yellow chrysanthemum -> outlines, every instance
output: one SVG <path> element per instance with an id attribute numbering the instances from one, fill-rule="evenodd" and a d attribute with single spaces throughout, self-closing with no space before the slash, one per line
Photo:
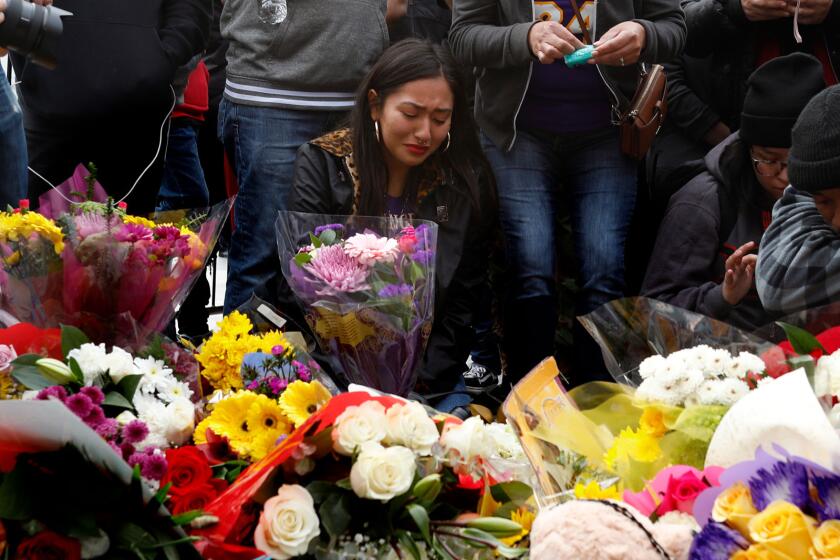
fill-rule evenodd
<path id="1" fill-rule="evenodd" d="M 0 213 L 0 242 L 6 243 L 24 241 L 35 235 L 51 243 L 56 254 L 60 254 L 64 248 L 63 234 L 60 228 L 51 220 L 36 212 L 20 212 L 16 213 Z"/>
<path id="2" fill-rule="evenodd" d="M 138 216 L 130 215 L 124 215 L 122 219 L 124 223 L 134 224 L 141 225 L 147 227 L 151 229 L 155 228 L 158 224 L 146 218 Z"/>
<path id="3" fill-rule="evenodd" d="M 247 419 L 251 407 L 258 399 L 258 395 L 249 391 L 241 391 L 228 398 L 217 403 L 210 415 L 199 424 L 194 433 L 194 440 L 196 444 L 206 443 L 206 431 L 209 427 L 216 434 L 227 438 L 232 449 L 242 456 L 250 456 L 252 435 L 249 431 Z"/>
<path id="4" fill-rule="evenodd" d="M 522 527 L 522 531 L 518 534 L 511 537 L 500 539 L 502 543 L 508 546 L 513 546 L 526 537 L 530 532 L 536 516 L 530 509 L 524 506 L 522 506 L 511 513 L 511 520 L 517 523 Z"/>
<path id="5" fill-rule="evenodd" d="M 604 460 L 608 467 L 614 470 L 618 462 L 624 462 L 630 459 L 640 462 L 650 463 L 655 461 L 660 458 L 662 453 L 658 439 L 644 432 L 626 428 L 616 438 L 612 446 L 605 455 Z"/>
<path id="6" fill-rule="evenodd" d="M 202 366 L 202 374 L 211 384 L 214 388 L 224 390 L 238 389 L 242 388 L 242 380 L 240 374 L 240 367 L 245 354 L 259 350 L 260 338 L 256 336 L 249 334 L 252 327 L 250 320 L 244 315 L 238 312 L 233 312 L 222 319 L 217 332 L 201 346 L 201 350 L 196 357 L 198 361 Z"/>
<path id="7" fill-rule="evenodd" d="M 665 415 L 662 410 L 654 406 L 645 407 L 639 423 L 641 432 L 656 438 L 664 436 L 667 431 L 665 423 Z"/>
<path id="8" fill-rule="evenodd" d="M 585 485 L 579 482 L 574 486 L 574 492 L 576 499 L 603 500 L 611 499 L 614 500 L 619 500 L 620 496 L 618 488 L 614 485 L 604 489 L 597 481 L 591 481 Z"/>
<path id="9" fill-rule="evenodd" d="M 324 385 L 317 381 L 306 382 L 298 380 L 290 384 L 282 394 L 279 400 L 279 405 L 288 418 L 297 426 L 301 425 L 313 414 L 322 408 L 330 400 L 331 395 Z"/>

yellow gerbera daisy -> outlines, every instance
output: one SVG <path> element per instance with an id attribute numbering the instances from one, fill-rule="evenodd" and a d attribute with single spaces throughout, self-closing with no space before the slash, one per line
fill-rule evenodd
<path id="1" fill-rule="evenodd" d="M 579 482 L 575 485 L 574 490 L 575 498 L 579 499 L 600 500 L 610 499 L 615 500 L 620 499 L 620 495 L 617 487 L 613 485 L 607 488 L 603 488 L 597 481 L 591 481 L 585 485 Z"/>
<path id="2" fill-rule="evenodd" d="M 252 436 L 249 432 L 247 420 L 249 410 L 258 398 L 258 394 L 248 391 L 241 391 L 228 398 L 216 404 L 210 415 L 200 423 L 194 434 L 194 439 L 197 444 L 206 443 L 206 429 L 210 428 L 218 435 L 226 437 L 234 451 L 241 455 L 249 455 Z"/>
<path id="3" fill-rule="evenodd" d="M 279 431 L 283 433 L 289 433 L 291 430 L 291 423 L 285 415 L 277 402 L 264 395 L 260 394 L 250 407 L 247 414 L 247 419 L 248 429 L 251 433 L 255 434 L 261 431 Z"/>
<path id="4" fill-rule="evenodd" d="M 528 507 L 522 506 L 511 513 L 511 520 L 517 523 L 522 527 L 522 531 L 516 536 L 500 539 L 506 546 L 513 546 L 527 536 L 530 532 L 535 519 L 535 515 Z"/>
<path id="5" fill-rule="evenodd" d="M 322 408 L 331 398 L 329 391 L 318 381 L 305 382 L 298 380 L 290 384 L 282 394 L 279 400 L 279 405 L 288 418 L 297 426 L 301 425 L 313 414 Z"/>

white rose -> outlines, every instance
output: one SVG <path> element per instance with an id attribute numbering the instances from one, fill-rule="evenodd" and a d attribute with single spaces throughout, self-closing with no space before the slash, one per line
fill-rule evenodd
<path id="1" fill-rule="evenodd" d="M 366 442 L 374 442 L 379 443 L 383 441 L 387 435 L 385 409 L 383 405 L 376 401 L 368 401 L 359 406 L 350 406 L 337 418 L 332 433 L 334 449 L 340 454 L 350 456 Z"/>
<path id="2" fill-rule="evenodd" d="M 192 435 L 195 427 L 195 409 L 193 403 L 189 400 L 185 398 L 180 398 L 173 401 L 166 406 L 166 413 L 165 436 L 169 443 L 175 446 L 180 446 L 187 442 Z"/>
<path id="3" fill-rule="evenodd" d="M 444 428 L 440 442 L 452 467 L 463 463 L 469 463 L 477 458 L 489 456 L 492 450 L 492 441 L 486 431 L 486 426 L 481 418 L 475 416 L 469 418 L 459 425 L 449 424 Z"/>
<path id="4" fill-rule="evenodd" d="M 486 427 L 485 432 L 492 442 L 495 454 L 503 459 L 517 461 L 525 461 L 526 459 L 524 452 L 518 439 L 512 428 L 508 425 L 494 422 Z"/>
<path id="5" fill-rule="evenodd" d="M 387 433 L 385 442 L 391 444 L 402 445 L 411 449 L 419 455 L 424 456 L 431 455 L 433 446 L 438 442 L 439 434 L 435 423 L 428 415 L 425 409 L 420 403 L 412 402 L 404 405 L 394 405 L 389 408 L 386 414 L 387 424 Z"/>
<path id="6" fill-rule="evenodd" d="M 119 383 L 125 377 L 129 375 L 135 375 L 138 373 L 137 369 L 134 365 L 134 358 L 126 351 L 118 347 L 114 347 L 110 353 L 106 355 L 102 369 L 108 371 L 110 376 L 114 383 Z"/>
<path id="7" fill-rule="evenodd" d="M 415 454 L 409 449 L 401 446 L 383 447 L 378 443 L 368 442 L 361 447 L 361 451 L 351 470 L 350 479 L 353 490 L 359 497 L 386 502 L 392 498 L 403 494 L 411 488 L 416 470 Z"/>
<path id="8" fill-rule="evenodd" d="M 277 560 L 284 560 L 305 554 L 311 541 L 320 535 L 319 520 L 314 508 L 314 501 L 306 489 L 298 485 L 282 485 L 275 496 L 266 500 L 254 537 L 255 546 L 271 558 Z"/>
<path id="9" fill-rule="evenodd" d="M 814 373 L 814 389 L 817 397 L 834 396 L 840 395 L 840 354 L 836 352 L 830 355 L 821 357 L 817 362 Z"/>
<path id="10" fill-rule="evenodd" d="M 107 353 L 104 344 L 98 344 L 86 343 L 76 349 L 70 351 L 67 356 L 67 360 L 74 359 L 83 373 L 84 381 L 84 385 L 92 385 L 98 376 L 104 371 Z"/>

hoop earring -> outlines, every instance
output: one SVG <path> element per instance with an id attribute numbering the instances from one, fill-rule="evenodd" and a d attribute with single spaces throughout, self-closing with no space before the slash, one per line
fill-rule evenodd
<path id="1" fill-rule="evenodd" d="M 442 152 L 446 152 L 450 148 L 451 140 L 451 136 L 449 132 L 447 134 L 447 142 Z"/>
<path id="2" fill-rule="evenodd" d="M 379 123 L 378 121 L 374 121 L 375 129 L 375 134 L 377 141 L 377 142 L 381 142 Z"/>

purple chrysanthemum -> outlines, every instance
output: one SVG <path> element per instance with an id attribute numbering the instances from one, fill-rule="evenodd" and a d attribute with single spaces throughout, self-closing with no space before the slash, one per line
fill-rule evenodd
<path id="1" fill-rule="evenodd" d="M 152 231 L 145 226 L 139 224 L 129 223 L 125 223 L 119 230 L 114 233 L 114 238 L 118 241 L 123 242 L 134 243 L 146 240 L 151 240 L 153 237 Z"/>
<path id="2" fill-rule="evenodd" d="M 104 419 L 96 428 L 96 432 L 102 437 L 109 440 L 113 438 L 118 434 L 119 430 L 119 425 L 117 421 L 113 419 Z"/>
<path id="3" fill-rule="evenodd" d="M 754 504 L 759 511 L 763 510 L 774 501 L 783 500 L 793 504 L 800 508 L 804 508 L 809 502 L 809 487 L 807 470 L 802 464 L 790 461 L 785 463 L 780 461 L 773 465 L 772 469 L 759 469 L 749 481 L 750 490 Z"/>
<path id="4" fill-rule="evenodd" d="M 692 544 L 689 556 L 689 560 L 729 560 L 733 554 L 748 547 L 748 543 L 742 535 L 738 532 L 718 523 L 708 523 L 695 538 Z"/>
<path id="5" fill-rule="evenodd" d="M 127 457 L 126 461 L 131 467 L 140 466 L 141 474 L 144 467 L 148 457 L 145 453 L 140 452 L 136 452 Z"/>
<path id="6" fill-rule="evenodd" d="M 104 412 L 102 408 L 98 406 L 93 406 L 89 413 L 83 420 L 87 425 L 95 429 L 100 424 L 105 420 Z"/>
<path id="7" fill-rule="evenodd" d="M 141 473 L 145 478 L 153 480 L 161 480 L 166 473 L 167 467 L 167 463 L 164 455 L 158 453 L 148 455 L 145 462 L 141 467 Z"/>
<path id="8" fill-rule="evenodd" d="M 433 262 L 434 258 L 434 252 L 430 250 L 418 250 L 410 257 L 419 264 L 426 266 Z"/>
<path id="9" fill-rule="evenodd" d="M 250 382 L 246 385 L 246 389 L 250 391 L 254 391 L 258 389 L 260 384 L 259 380 L 255 379 Z"/>
<path id="10" fill-rule="evenodd" d="M 90 414 L 93 409 L 94 405 L 89 397 L 81 393 L 77 393 L 68 397 L 64 402 L 67 407 L 78 417 L 84 419 Z"/>
<path id="11" fill-rule="evenodd" d="M 393 298 L 411 295 L 412 291 L 412 287 L 407 284 L 393 284 L 384 287 L 378 292 L 378 296 L 382 298 Z"/>
<path id="12" fill-rule="evenodd" d="M 80 393 L 85 395 L 91 400 L 94 405 L 101 405 L 105 397 L 103 391 L 99 387 L 95 386 L 88 386 L 80 388 Z"/>
<path id="13" fill-rule="evenodd" d="M 840 520 L 840 477 L 833 475 L 828 475 L 824 476 L 814 476 L 813 480 L 813 484 L 819 498 L 819 503 L 815 503 L 814 506 L 819 515 L 821 521 L 832 519 Z"/>
<path id="14" fill-rule="evenodd" d="M 131 444 L 127 443 L 121 443 L 119 447 L 121 455 L 125 458 L 131 457 L 136 451 L 135 447 Z"/>
<path id="15" fill-rule="evenodd" d="M 368 267 L 360 263 L 355 259 L 347 255 L 341 245 L 332 245 L 319 249 L 315 257 L 309 264 L 305 265 L 306 270 L 323 282 L 324 286 L 315 291 L 319 295 L 338 295 L 344 293 L 357 292 L 369 288 L 366 282 Z"/>
<path id="16" fill-rule="evenodd" d="M 272 347 L 271 351 L 274 356 L 282 356 L 286 349 L 283 345 L 276 345 Z"/>
<path id="17" fill-rule="evenodd" d="M 316 227 L 314 231 L 314 236 L 319 237 L 324 231 L 331 230 L 336 231 L 340 231 L 344 230 L 344 226 L 341 224 L 335 223 L 333 224 L 328 224 Z"/>
<path id="18" fill-rule="evenodd" d="M 182 234 L 180 230 L 176 227 L 172 226 L 158 226 L 153 229 L 154 237 L 160 240 L 165 240 L 174 242 L 180 238 Z"/>
<path id="19" fill-rule="evenodd" d="M 311 381 L 311 373 L 307 366 L 301 365 L 297 371 L 297 375 L 299 379 L 305 382 Z"/>
<path id="20" fill-rule="evenodd" d="M 148 435 L 149 431 L 145 423 L 140 420 L 132 420 L 123 427 L 122 434 L 123 439 L 126 443 L 135 444 L 142 442 Z"/>
<path id="21" fill-rule="evenodd" d="M 61 386 L 51 386 L 40 390 L 35 399 L 42 400 L 49 400 L 50 398 L 54 398 L 59 400 L 63 402 L 67 397 L 67 391 Z"/>

